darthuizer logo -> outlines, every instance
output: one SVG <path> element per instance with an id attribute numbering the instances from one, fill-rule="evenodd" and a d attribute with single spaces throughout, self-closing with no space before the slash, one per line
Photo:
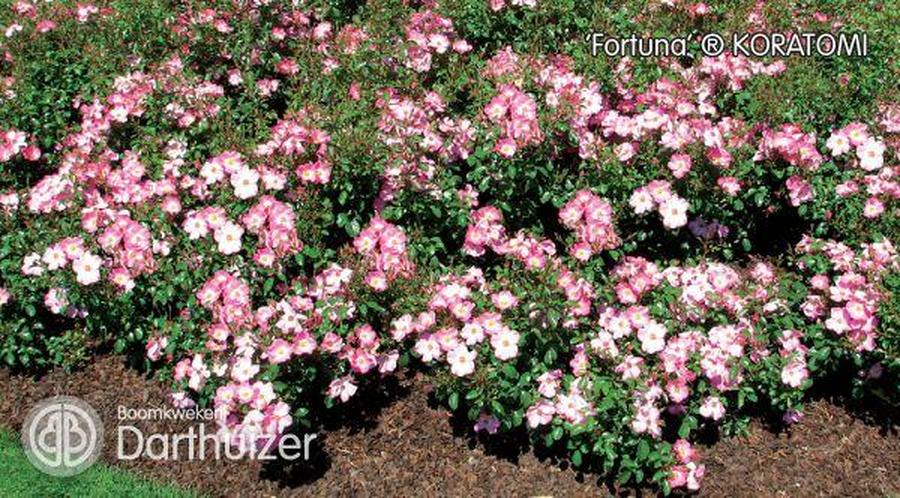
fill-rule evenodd
<path id="1" fill-rule="evenodd" d="M 43 400 L 33 407 L 28 414 L 22 428 L 22 441 L 27 457 L 35 467 L 50 475 L 64 477 L 78 474 L 90 467 L 99 458 L 103 444 L 103 428 L 101 420 L 94 409 L 81 399 L 69 396 L 59 396 Z"/>

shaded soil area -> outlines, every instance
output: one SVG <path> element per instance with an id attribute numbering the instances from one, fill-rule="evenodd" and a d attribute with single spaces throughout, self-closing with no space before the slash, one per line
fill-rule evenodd
<path id="1" fill-rule="evenodd" d="M 418 377 L 385 382 L 379 391 L 360 398 L 327 423 L 311 446 L 311 460 L 291 463 L 218 460 L 178 461 L 116 460 L 116 427 L 121 424 L 133 425 L 146 433 L 184 433 L 198 422 L 181 420 L 118 421 L 118 408 L 168 408 L 165 386 L 126 367 L 122 358 L 104 356 L 82 371 L 69 374 L 57 370 L 38 380 L 0 370 L 0 425 L 18 431 L 28 410 L 36 402 L 48 396 L 65 394 L 81 397 L 98 411 L 107 429 L 104 460 L 163 482 L 170 482 L 214 496 L 595 496 L 607 494 L 652 495 L 652 491 L 612 489 L 596 477 L 573 471 L 547 457 L 523 447 L 519 441 L 493 440 L 485 444 L 476 440 L 464 424 L 430 401 L 428 384 Z M 702 450 L 707 473 L 701 496 L 882 496 L 900 493 L 900 441 L 896 416 L 872 415 L 834 401 L 820 399 L 809 404 L 804 422 L 780 434 L 755 421 L 746 437 L 723 439 Z M 126 436 L 125 453 L 134 452 L 136 441 Z M 206 433 L 214 432 L 212 425 L 206 425 Z"/>

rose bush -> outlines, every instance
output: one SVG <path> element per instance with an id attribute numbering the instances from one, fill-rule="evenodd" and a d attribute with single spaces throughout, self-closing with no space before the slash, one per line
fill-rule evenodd
<path id="1" fill-rule="evenodd" d="M 805 392 L 819 377 L 852 367 L 861 386 L 891 383 L 900 370 L 898 222 L 900 105 L 887 82 L 896 77 L 897 24 L 888 13 L 846 6 L 779 17 L 778 2 L 723 2 L 720 7 L 671 1 L 627 2 L 618 9 L 574 2 L 460 0 L 374 3 L 252 1 L 226 5 L 203 1 L 78 3 L 17 1 L 1 14 L 0 75 L 0 355 L 11 368 L 73 367 L 107 346 L 132 355 L 173 383 L 173 403 L 214 405 L 222 436 L 238 446 L 313 423 L 400 369 L 422 369 L 432 377 L 438 397 L 481 432 L 523 431 L 582 466 L 628 482 L 653 481 L 663 490 L 698 488 L 706 468 L 692 442 L 702 430 L 739 431 L 752 413 L 774 412 L 788 424 L 801 420 Z M 631 33 L 737 29 L 832 29 L 877 29 L 868 59 L 753 60 L 738 56 L 612 60 L 590 56 L 582 38 L 589 31 Z"/>

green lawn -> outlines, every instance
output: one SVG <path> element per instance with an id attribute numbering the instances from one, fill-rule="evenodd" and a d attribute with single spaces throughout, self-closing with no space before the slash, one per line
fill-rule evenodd
<path id="1" fill-rule="evenodd" d="M 33 497 L 49 498 L 54 497 L 169 497 L 176 498 L 197 496 L 196 494 L 157 484 L 132 474 L 99 463 L 79 475 L 66 478 L 51 477 L 34 468 L 25 455 L 18 438 L 4 431 L 0 431 L 0 497 L 6 498 Z"/>

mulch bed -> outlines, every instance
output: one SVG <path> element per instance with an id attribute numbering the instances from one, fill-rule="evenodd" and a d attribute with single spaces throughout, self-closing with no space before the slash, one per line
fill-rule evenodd
<path id="1" fill-rule="evenodd" d="M 163 482 L 170 482 L 216 496 L 536 496 L 597 496 L 610 491 L 627 494 L 653 494 L 644 490 L 614 490 L 594 476 L 581 474 L 521 446 L 517 440 L 483 443 L 475 440 L 462 422 L 430 401 L 428 386 L 419 376 L 385 383 L 381 392 L 357 401 L 348 414 L 330 420 L 314 442 L 310 461 L 286 464 L 222 460 L 184 461 L 116 461 L 114 436 L 118 406 L 137 408 L 168 408 L 165 386 L 126 367 L 122 358 L 102 357 L 83 370 L 69 374 L 57 370 L 40 379 L 11 375 L 0 368 L 0 425 L 18 431 L 30 406 L 46 397 L 59 394 L 75 395 L 89 402 L 103 418 L 107 433 L 104 460 Z M 702 450 L 707 471 L 701 496 L 881 496 L 900 493 L 900 437 L 896 421 L 884 416 L 873 417 L 824 399 L 809 404 L 804 421 L 786 433 L 772 432 L 756 421 L 746 437 L 721 440 Z M 197 422 L 184 421 L 127 422 L 147 432 L 182 433 Z"/>

